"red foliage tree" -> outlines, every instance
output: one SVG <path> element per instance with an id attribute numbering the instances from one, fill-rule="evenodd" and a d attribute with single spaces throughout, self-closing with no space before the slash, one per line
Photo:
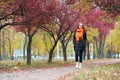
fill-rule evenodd
<path id="1" fill-rule="evenodd" d="M 96 9 L 90 10 L 88 14 L 84 14 L 86 15 L 81 17 L 81 21 L 89 27 L 89 26 L 94 28 L 98 28 L 99 34 L 100 32 L 99 39 L 100 40 L 101 40 L 104 34 L 109 32 L 111 28 L 112 30 L 114 27 L 114 21 L 110 21 L 106 16 L 106 15 L 105 11 L 100 10 L 95 8 Z"/>
<path id="2" fill-rule="evenodd" d="M 106 16 L 105 11 L 101 10 L 95 8 L 95 9 L 89 11 L 88 14 L 84 14 L 86 15 L 81 17 L 81 21 L 89 27 L 89 26 L 95 28 L 97 28 L 99 32 L 99 38 L 94 40 L 96 40 L 96 46 L 98 50 L 98 54 L 99 56 L 97 57 L 101 57 L 102 54 L 103 56 L 103 50 L 105 41 L 106 35 L 110 30 L 111 29 L 115 28 L 114 27 L 114 21 L 110 21 Z M 98 46 L 97 39 L 99 43 L 99 48 Z"/>
<path id="3" fill-rule="evenodd" d="M 25 33 L 28 37 L 27 53 L 27 64 L 30 65 L 31 63 L 31 47 L 32 39 L 35 34 L 38 30 L 39 28 L 45 24 L 47 24 L 51 22 L 51 20 L 53 20 L 52 16 L 53 15 L 48 12 L 52 9 L 50 8 L 53 7 L 55 6 L 50 2 L 54 2 L 53 1 L 49 2 L 50 0 L 49 1 L 43 0 L 25 0 L 23 4 L 25 5 L 22 6 L 22 10 L 21 12 L 23 13 L 23 17 L 21 18 L 22 17 L 18 17 L 19 21 L 26 21 L 26 24 L 24 25 L 20 25 L 16 27 L 17 26 L 13 27 L 17 30 L 15 31 L 19 31 Z M 48 6 L 50 5 L 52 4 L 52 6 L 50 7 Z"/>
<path id="4" fill-rule="evenodd" d="M 79 1 L 77 0 L 65 0 L 66 5 L 73 5 L 77 2 Z"/>
<path id="5" fill-rule="evenodd" d="M 114 14 L 114 16 L 119 15 L 120 15 L 120 1 L 118 0 L 87 0 L 90 2 L 94 3 L 94 7 L 96 4 L 96 7 L 98 7 L 103 10 L 105 10 L 110 13 Z"/>
<path id="6" fill-rule="evenodd" d="M 16 17 L 20 16 L 19 17 L 21 16 L 22 18 L 22 11 L 21 13 L 22 7 L 21 6 L 23 5 L 23 1 L 25 0 L 18 0 L 17 2 L 14 0 L 15 1 L 5 0 L 0 0 L 0 22 L 1 22 L 0 26 L 0 30 L 5 27 L 9 25 L 24 25 L 25 23 L 26 22 L 22 22 L 16 19 L 19 19 Z M 20 4 L 17 4 L 18 3 Z"/>
<path id="7" fill-rule="evenodd" d="M 48 63 L 51 63 L 52 62 L 52 58 L 53 52 L 58 42 L 64 34 L 72 28 L 74 27 L 72 26 L 78 23 L 74 23 L 78 20 L 76 19 L 79 19 L 79 15 L 80 11 L 79 10 L 75 10 L 71 7 L 72 8 L 68 8 L 67 6 L 68 5 L 63 2 L 56 1 L 58 2 L 54 3 L 55 5 L 56 3 L 56 7 L 52 8 L 51 12 L 50 10 L 49 13 L 54 14 L 51 16 L 54 16 L 54 20 L 49 26 L 48 28 L 48 26 L 44 27 L 42 27 L 42 29 L 48 32 L 52 38 L 54 43 L 53 44 L 52 48 L 50 50 L 49 54 L 49 58 Z"/>

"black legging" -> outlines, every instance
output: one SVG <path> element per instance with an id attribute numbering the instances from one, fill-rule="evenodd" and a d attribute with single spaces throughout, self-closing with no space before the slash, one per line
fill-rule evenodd
<path id="1" fill-rule="evenodd" d="M 83 50 L 77 51 L 79 50 L 75 50 L 75 61 L 78 62 L 78 58 L 79 58 L 79 62 L 82 63 L 82 58 Z"/>

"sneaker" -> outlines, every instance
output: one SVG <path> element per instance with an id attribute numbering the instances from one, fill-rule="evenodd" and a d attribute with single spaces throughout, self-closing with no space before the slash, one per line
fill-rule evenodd
<path id="1" fill-rule="evenodd" d="M 79 63 L 79 69 L 83 68 L 82 67 L 82 63 Z"/>
<path id="2" fill-rule="evenodd" d="M 76 64 L 75 68 L 79 68 L 79 62 L 76 62 Z"/>

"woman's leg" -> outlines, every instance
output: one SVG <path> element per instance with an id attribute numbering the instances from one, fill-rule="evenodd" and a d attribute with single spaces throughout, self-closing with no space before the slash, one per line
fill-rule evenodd
<path id="1" fill-rule="evenodd" d="M 75 59 L 76 63 L 75 68 L 79 68 L 78 56 L 78 52 L 79 54 L 78 50 L 75 50 Z"/>
<path id="2" fill-rule="evenodd" d="M 83 50 L 80 50 L 79 55 L 79 62 L 82 63 L 82 58 Z"/>
<path id="3" fill-rule="evenodd" d="M 82 58 L 83 50 L 80 50 L 79 55 L 79 67 L 81 70 L 82 66 Z"/>
<path id="4" fill-rule="evenodd" d="M 75 50 L 75 61 L 78 62 L 78 50 Z"/>

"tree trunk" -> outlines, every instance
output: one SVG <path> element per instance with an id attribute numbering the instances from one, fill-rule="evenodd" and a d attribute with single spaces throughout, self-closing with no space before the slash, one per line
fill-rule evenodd
<path id="1" fill-rule="evenodd" d="M 52 63 L 52 58 L 54 49 L 52 48 L 50 51 L 49 56 L 48 63 Z"/>
<path id="2" fill-rule="evenodd" d="M 83 52 L 83 58 L 85 61 L 86 53 L 86 42 L 85 44 L 85 48 Z"/>
<path id="3" fill-rule="evenodd" d="M 67 55 L 66 51 L 67 45 L 66 47 L 62 41 L 61 45 L 62 43 L 62 47 L 63 53 L 64 61 L 67 61 Z"/>
<path id="4" fill-rule="evenodd" d="M 2 55 L 1 53 L 1 58 L 2 60 L 6 60 L 5 47 L 5 43 L 4 34 L 4 30 L 1 30 L 1 49 L 2 47 L 1 51 Z"/>
<path id="5" fill-rule="evenodd" d="M 101 40 L 97 42 L 97 40 L 95 40 L 96 44 L 97 51 L 98 53 L 98 58 L 104 58 L 104 52 L 103 54 L 105 42 L 106 38 L 106 34 L 104 34 L 104 36 L 102 40 Z M 99 42 L 99 46 L 98 43 L 98 42 Z"/>
<path id="6" fill-rule="evenodd" d="M 54 45 L 53 46 L 50 50 L 49 55 L 48 63 L 52 63 L 52 59 L 53 53 L 58 41 L 55 41 Z"/>
<path id="7" fill-rule="evenodd" d="M 0 60 L 2 60 L 1 57 L 1 43 L 0 44 Z M 0 41 L 1 42 L 1 40 Z"/>
<path id="8" fill-rule="evenodd" d="M 101 46 L 101 58 L 104 58 L 104 47 L 106 38 L 106 34 L 104 34 L 104 35 Z"/>
<path id="9" fill-rule="evenodd" d="M 95 40 L 96 42 L 97 54 L 98 59 L 101 58 L 102 58 L 102 40 L 99 41 Z M 98 43 L 99 43 L 99 44 L 98 45 Z"/>
<path id="10" fill-rule="evenodd" d="M 97 52 L 97 58 L 99 58 L 99 52 L 98 41 L 95 39 L 96 48 Z"/>
<path id="11" fill-rule="evenodd" d="M 119 60 L 119 49 L 117 49 L 117 57 Z"/>
<path id="12" fill-rule="evenodd" d="M 113 51 L 112 50 L 113 46 L 112 48 L 112 41 L 111 44 L 110 49 L 111 47 L 110 52 L 110 58 L 112 58 Z"/>
<path id="13" fill-rule="evenodd" d="M 102 48 L 102 41 L 103 40 L 99 41 L 99 45 L 98 52 L 98 58 L 102 58 L 102 50 L 101 52 Z"/>
<path id="14" fill-rule="evenodd" d="M 31 49 L 32 37 L 30 36 L 28 36 L 29 39 L 27 49 L 27 65 L 31 65 Z"/>
<path id="15" fill-rule="evenodd" d="M 0 51 L 0 60 L 2 60 L 1 57 L 1 50 Z M 0 48 L 1 49 L 1 47 Z"/>
<path id="16" fill-rule="evenodd" d="M 90 57 L 89 48 L 89 42 L 87 42 L 87 50 L 88 48 L 87 52 L 88 50 L 87 54 L 87 58 L 89 61 Z"/>
<path id="17" fill-rule="evenodd" d="M 40 57 L 40 51 L 38 47 L 37 52 Z"/>
<path id="18" fill-rule="evenodd" d="M 12 50 L 11 54 L 12 52 L 12 56 L 11 60 L 14 60 L 13 52 L 13 48 Z"/>
<path id="19" fill-rule="evenodd" d="M 1 57 L 1 33 L 0 36 L 0 60 L 2 60 Z M 0 32 L 1 32 L 1 31 L 0 30 Z"/>
<path id="20" fill-rule="evenodd" d="M 0 54 L 0 60 L 2 60 L 1 57 L 1 51 Z"/>
<path id="21" fill-rule="evenodd" d="M 9 47 L 10 59 L 11 61 L 12 59 L 12 54 L 11 45 L 10 38 L 8 38 Z"/>
<path id="22" fill-rule="evenodd" d="M 67 52 L 66 51 L 68 43 L 69 43 L 73 33 L 72 31 L 70 34 L 68 33 L 67 33 L 63 35 L 62 36 L 60 40 L 62 47 L 63 54 L 64 60 L 65 61 L 67 61 Z M 69 37 L 67 36 L 69 34 Z"/>
<path id="23" fill-rule="evenodd" d="M 25 52 L 27 40 L 27 35 L 25 35 L 23 47 L 23 60 L 25 60 Z"/>

